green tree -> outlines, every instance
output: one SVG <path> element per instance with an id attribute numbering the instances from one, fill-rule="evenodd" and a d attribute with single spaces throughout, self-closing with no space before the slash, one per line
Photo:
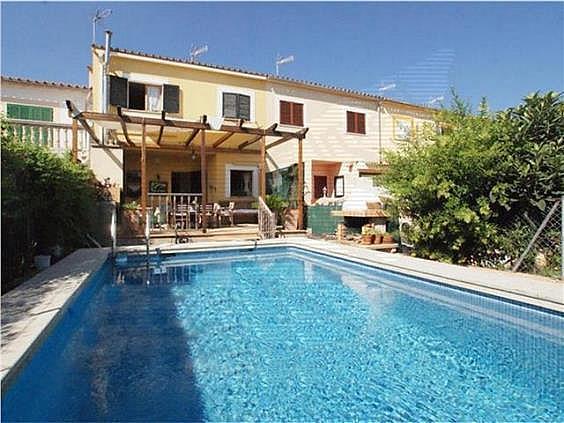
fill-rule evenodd
<path id="1" fill-rule="evenodd" d="M 442 129 L 440 133 L 427 131 L 417 135 L 399 151 L 386 154 L 390 170 L 378 180 L 391 191 L 394 205 L 402 214 L 411 218 L 410 239 L 418 256 L 464 264 L 498 264 L 511 248 L 513 253 L 520 248 L 508 243 L 506 238 L 512 226 L 512 217 L 526 213 L 541 213 L 547 201 L 562 194 L 562 163 L 563 105 L 560 95 L 551 92 L 543 95 L 537 93 L 528 97 L 517 107 L 495 115 L 491 114 L 484 100 L 477 115 L 472 114 L 468 105 L 455 96 L 452 107 L 437 115 L 437 121 Z"/>
<path id="2" fill-rule="evenodd" d="M 85 246 L 85 234 L 90 231 L 91 218 L 95 203 L 96 194 L 93 174 L 86 166 L 74 163 L 69 155 L 60 156 L 39 145 L 17 141 L 5 121 L 2 121 L 1 154 L 2 178 L 2 226 L 9 225 L 24 226 L 28 229 L 20 236 L 28 238 L 29 248 L 36 244 L 38 250 L 45 252 L 58 245 L 68 252 L 78 247 Z"/>

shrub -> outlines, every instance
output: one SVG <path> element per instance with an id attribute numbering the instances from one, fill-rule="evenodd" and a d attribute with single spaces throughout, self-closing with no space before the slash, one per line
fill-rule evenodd
<path id="1" fill-rule="evenodd" d="M 390 170 L 378 180 L 393 194 L 393 206 L 403 215 L 412 218 L 409 236 L 417 256 L 464 264 L 500 265 L 522 252 L 524 238 L 513 234 L 525 230 L 514 226 L 514 217 L 523 215 L 538 216 L 544 212 L 547 201 L 562 196 L 564 148 L 564 106 L 559 94 L 550 92 L 544 95 L 534 94 L 524 99 L 523 104 L 496 115 L 490 115 L 484 102 L 477 116 L 471 113 L 469 107 L 455 96 L 453 107 L 441 113 L 438 119 L 444 129 L 441 134 L 427 131 L 421 136 L 414 138 L 398 151 L 386 154 Z"/>
<path id="2" fill-rule="evenodd" d="M 24 222 L 28 229 L 28 247 L 36 246 L 34 253 L 41 252 L 50 253 L 52 248 L 59 246 L 66 252 L 85 245 L 85 234 L 90 231 L 91 220 L 90 216 L 94 209 L 96 195 L 95 180 L 92 173 L 86 166 L 74 163 L 69 155 L 63 157 L 53 153 L 44 147 L 35 144 L 18 142 L 7 132 L 7 125 L 3 121 L 1 144 L 2 186 L 2 223 Z"/>

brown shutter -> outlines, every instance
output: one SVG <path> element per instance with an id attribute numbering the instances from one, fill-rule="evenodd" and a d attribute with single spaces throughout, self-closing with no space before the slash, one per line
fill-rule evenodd
<path id="1" fill-rule="evenodd" d="M 163 111 L 170 113 L 179 113 L 179 86 L 173 85 L 163 84 Z"/>
<path id="2" fill-rule="evenodd" d="M 237 118 L 237 95 L 232 93 L 223 93 L 223 117 L 230 118 Z"/>
<path id="3" fill-rule="evenodd" d="M 280 101 L 280 123 L 283 124 L 292 124 L 292 120 L 291 105 L 289 102 L 284 101 Z"/>
<path id="4" fill-rule="evenodd" d="M 297 103 L 292 103 L 292 124 L 298 126 L 303 126 L 303 104 Z"/>
<path id="5" fill-rule="evenodd" d="M 128 91 L 128 79 L 110 75 L 109 104 L 116 106 L 120 106 L 126 108 L 128 107 L 127 99 Z"/>
<path id="6" fill-rule="evenodd" d="M 351 133 L 355 132 L 355 117 L 353 112 L 347 111 L 347 132 Z"/>
<path id="7" fill-rule="evenodd" d="M 238 113 L 237 117 L 241 119 L 250 120 L 250 96 L 238 94 Z"/>
<path id="8" fill-rule="evenodd" d="M 365 134 L 365 114 L 361 113 L 357 113 L 357 132 L 361 134 Z"/>

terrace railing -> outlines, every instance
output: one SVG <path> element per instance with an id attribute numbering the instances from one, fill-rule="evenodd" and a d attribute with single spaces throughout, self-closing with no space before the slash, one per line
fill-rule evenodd
<path id="1" fill-rule="evenodd" d="M 15 119 L 8 119 L 9 126 L 8 131 L 16 137 L 20 142 L 33 143 L 45 146 L 56 153 L 61 154 L 71 151 L 72 147 L 72 125 L 52 122 L 39 121 Z M 78 127 L 78 158 L 82 161 L 86 161 L 88 158 L 90 143 L 89 136 L 83 128 Z"/>
<path id="2" fill-rule="evenodd" d="M 269 209 L 268 205 L 264 202 L 263 198 L 259 196 L 258 206 L 258 222 L 260 237 L 263 239 L 270 239 L 275 237 L 276 229 L 276 217 L 274 213 Z"/>
<path id="3" fill-rule="evenodd" d="M 202 193 L 149 193 L 149 199 L 148 204 L 152 217 L 152 225 L 153 230 L 172 229 L 181 229 L 198 228 L 198 211 L 202 198 Z"/>

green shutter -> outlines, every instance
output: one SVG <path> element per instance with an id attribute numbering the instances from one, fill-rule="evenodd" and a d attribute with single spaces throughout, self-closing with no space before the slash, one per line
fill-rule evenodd
<path id="1" fill-rule="evenodd" d="M 7 117 L 13 119 L 31 120 L 40 121 L 44 121 L 53 122 L 53 109 L 48 107 L 32 106 L 20 104 L 12 104 L 8 103 L 7 106 Z"/>

